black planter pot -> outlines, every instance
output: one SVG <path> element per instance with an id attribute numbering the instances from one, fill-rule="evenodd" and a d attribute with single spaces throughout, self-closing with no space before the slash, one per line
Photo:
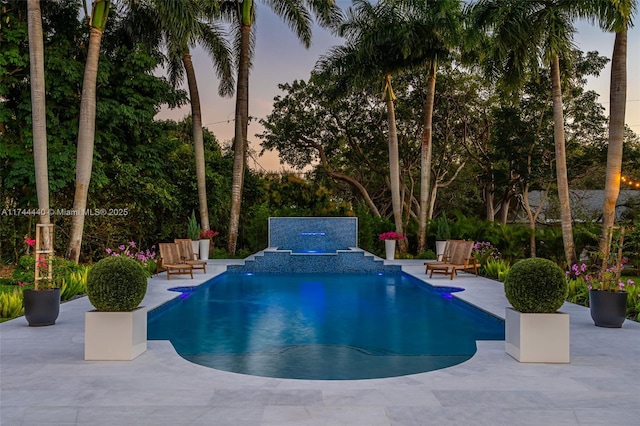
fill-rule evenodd
<path id="1" fill-rule="evenodd" d="M 626 317 L 627 293 L 623 291 L 616 292 L 596 290 L 589 290 L 589 299 L 591 316 L 596 326 L 611 328 L 621 328 Z"/>
<path id="2" fill-rule="evenodd" d="M 54 325 L 59 314 L 60 302 L 60 288 L 41 290 L 25 290 L 23 293 L 23 300 L 25 311 L 25 318 L 30 326 L 43 326 Z"/>

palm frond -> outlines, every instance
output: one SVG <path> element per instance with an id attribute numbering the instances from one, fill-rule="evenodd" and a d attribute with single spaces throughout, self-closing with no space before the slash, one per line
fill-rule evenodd
<path id="1" fill-rule="evenodd" d="M 313 24 L 311 16 L 304 4 L 302 0 L 290 0 L 286 1 L 280 0 L 265 0 L 265 3 L 279 16 L 283 19 L 285 23 L 289 26 L 304 45 L 304 46 L 308 48 L 311 42 L 312 24 Z"/>
<path id="2" fill-rule="evenodd" d="M 199 22 L 197 26 L 197 31 L 198 39 L 203 48 L 210 56 L 212 60 L 216 74 L 220 80 L 218 92 L 221 96 L 229 96 L 233 94 L 235 82 L 233 74 L 233 59 L 230 47 L 224 31 L 221 26 Z"/>
<path id="3" fill-rule="evenodd" d="M 335 0 L 305 0 L 308 7 L 314 14 L 319 25 L 323 27 L 331 29 L 335 32 L 343 19 L 342 9 L 337 5 Z"/>
<path id="4" fill-rule="evenodd" d="M 174 49 L 168 56 L 167 65 L 166 64 L 168 79 L 172 86 L 176 87 L 182 82 L 184 78 L 185 72 L 181 57 Z"/>

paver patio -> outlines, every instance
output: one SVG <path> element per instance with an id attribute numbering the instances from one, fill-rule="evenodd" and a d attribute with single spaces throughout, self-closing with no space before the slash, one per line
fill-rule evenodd
<path id="1" fill-rule="evenodd" d="M 23 317 L 0 324 L 0 424 L 4 426 L 79 425 L 172 425 L 274 425 L 439 425 L 533 425 L 636 425 L 640 423 L 640 323 L 626 321 L 620 330 L 594 327 L 587 308 L 567 303 L 560 309 L 571 314 L 571 364 L 521 364 L 504 353 L 504 341 L 478 342 L 478 352 L 469 361 L 447 369 L 396 378 L 350 381 L 311 381 L 255 377 L 215 370 L 188 362 L 180 357 L 168 341 L 149 341 L 147 352 L 130 362 L 84 361 L 84 312 L 93 309 L 85 297 L 61 305 L 61 314 L 55 326 L 39 328 L 28 327 Z M 466 289 L 453 295 L 503 318 L 506 302 L 501 283 L 463 273 L 452 281 L 445 277 L 426 278 L 422 261 L 392 261 L 403 265 L 403 271 L 436 285 L 458 286 Z M 209 261 L 206 275 L 194 273 L 194 281 L 185 276 L 167 280 L 164 274 L 151 279 L 143 305 L 152 308 L 179 294 L 165 290 L 172 286 L 198 284 L 225 271 L 228 261 Z"/>

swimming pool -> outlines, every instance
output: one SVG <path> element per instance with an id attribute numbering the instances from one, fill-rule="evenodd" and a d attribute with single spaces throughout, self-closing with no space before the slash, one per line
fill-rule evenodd
<path id="1" fill-rule="evenodd" d="M 267 377 L 337 380 L 378 378 L 406 375 L 448 367 L 468 360 L 476 351 L 476 340 L 504 340 L 504 322 L 451 296 L 453 289 L 437 289 L 404 274 L 337 274 L 333 275 L 285 274 L 222 275 L 194 289 L 184 289 L 180 298 L 149 313 L 148 338 L 154 340 L 170 340 L 178 353 L 189 361 L 221 370 Z"/>

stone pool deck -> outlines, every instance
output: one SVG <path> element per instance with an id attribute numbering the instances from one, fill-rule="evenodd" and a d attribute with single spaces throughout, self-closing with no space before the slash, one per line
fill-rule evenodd
<path id="1" fill-rule="evenodd" d="M 0 424 L 4 426 L 83 425 L 153 426 L 204 425 L 280 426 L 285 425 L 491 425 L 546 425 L 637 425 L 640 419 L 640 324 L 626 321 L 621 329 L 602 329 L 593 325 L 587 308 L 566 303 L 561 310 L 571 314 L 571 364 L 521 364 L 504 353 L 504 342 L 478 342 L 478 353 L 467 362 L 442 370 L 396 378 L 352 381 L 314 381 L 262 378 L 220 371 L 193 364 L 179 357 L 169 342 L 149 341 L 147 351 L 132 362 L 110 362 L 84 361 L 84 313 L 92 309 L 86 297 L 62 304 L 57 325 L 31 329 L 22 317 L 0 324 Z M 452 281 L 442 276 L 427 279 L 421 261 L 388 261 L 402 266 L 405 272 L 436 285 L 455 285 L 466 289 L 454 295 L 503 318 L 507 304 L 501 283 L 463 273 Z M 225 271 L 226 265 L 237 261 L 209 261 L 208 274 L 196 273 L 194 280 L 180 276 L 167 281 L 164 273 L 150 280 L 148 292 L 143 304 L 151 309 L 178 295 L 165 289 L 173 286 L 196 285 Z"/>

